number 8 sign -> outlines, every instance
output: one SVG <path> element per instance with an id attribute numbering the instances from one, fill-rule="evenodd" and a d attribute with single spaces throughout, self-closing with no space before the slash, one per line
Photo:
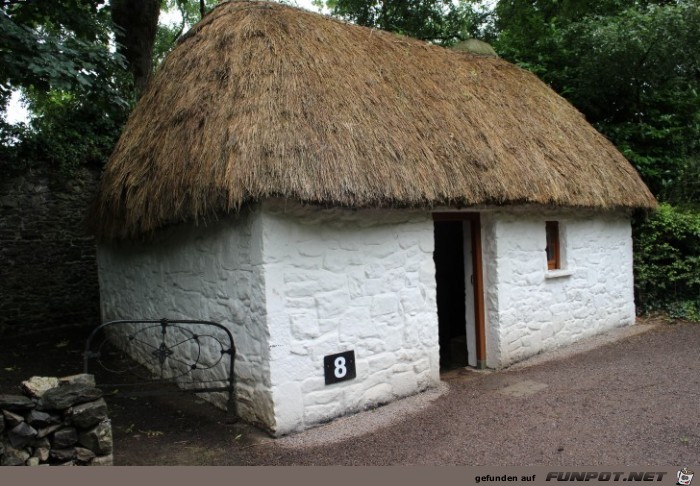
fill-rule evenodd
<path id="1" fill-rule="evenodd" d="M 356 378 L 355 360 L 354 351 L 348 351 L 342 353 L 326 356 L 324 358 L 324 366 L 325 384 L 328 385 Z"/>

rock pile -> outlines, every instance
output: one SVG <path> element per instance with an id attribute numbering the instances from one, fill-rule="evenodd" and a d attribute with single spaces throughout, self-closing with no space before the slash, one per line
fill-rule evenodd
<path id="1" fill-rule="evenodd" d="M 112 431 L 106 403 L 102 397 L 102 392 L 96 387 L 93 375 L 82 374 L 63 378 L 43 377 L 34 377 L 22 383 L 23 395 L 0 394 L 0 466 L 66 465 L 112 465 Z"/>

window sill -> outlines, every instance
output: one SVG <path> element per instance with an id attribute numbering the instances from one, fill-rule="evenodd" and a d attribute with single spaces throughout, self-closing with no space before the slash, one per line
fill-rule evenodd
<path id="1" fill-rule="evenodd" d="M 559 269 L 555 270 L 548 270 L 545 274 L 545 279 L 553 279 L 570 276 L 574 274 L 574 269 Z"/>

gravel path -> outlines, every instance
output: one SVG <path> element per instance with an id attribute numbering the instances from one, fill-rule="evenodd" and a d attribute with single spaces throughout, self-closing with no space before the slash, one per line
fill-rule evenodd
<path id="1" fill-rule="evenodd" d="M 437 390 L 337 421 L 287 438 L 260 440 L 259 444 L 236 452 L 238 464 L 379 465 L 394 464 L 526 465 L 700 464 L 700 324 L 677 324 L 655 326 L 639 325 L 541 356 L 500 372 L 478 372 L 462 370 L 443 376 L 444 385 Z"/>
<path id="2" fill-rule="evenodd" d="M 412 464 L 509 465 L 677 465 L 700 466 L 700 324 L 679 323 L 673 325 L 656 323 L 632 326 L 533 358 L 502 371 L 481 371 L 457 370 L 442 376 L 443 382 L 436 389 L 278 440 L 246 424 L 227 424 L 223 413 L 189 394 L 169 395 L 145 398 L 107 397 L 115 438 L 115 462 L 119 465 L 362 465 Z M 0 340 L 0 393 L 13 393 L 19 381 L 34 375 L 79 373 L 86 331 L 74 330 L 43 336 Z"/>

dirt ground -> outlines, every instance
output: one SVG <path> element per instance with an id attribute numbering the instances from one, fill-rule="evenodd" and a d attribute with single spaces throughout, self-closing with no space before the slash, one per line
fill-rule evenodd
<path id="1" fill-rule="evenodd" d="M 190 394 L 126 398 L 117 393 L 107 397 L 114 432 L 116 465 L 329 465 L 448 464 L 471 465 L 595 465 L 599 464 L 700 465 L 700 324 L 662 322 L 658 320 L 639 320 L 650 330 L 576 354 L 555 352 L 550 360 L 539 357 L 526 365 L 495 372 L 453 371 L 443 376 L 443 385 L 437 390 L 339 420 L 287 438 L 275 439 L 247 424 L 228 424 L 224 413 Z M 0 393 L 14 393 L 21 381 L 35 375 L 68 375 L 82 371 L 82 352 L 89 330 L 72 328 L 49 335 L 4 338 L 0 344 Z"/>

